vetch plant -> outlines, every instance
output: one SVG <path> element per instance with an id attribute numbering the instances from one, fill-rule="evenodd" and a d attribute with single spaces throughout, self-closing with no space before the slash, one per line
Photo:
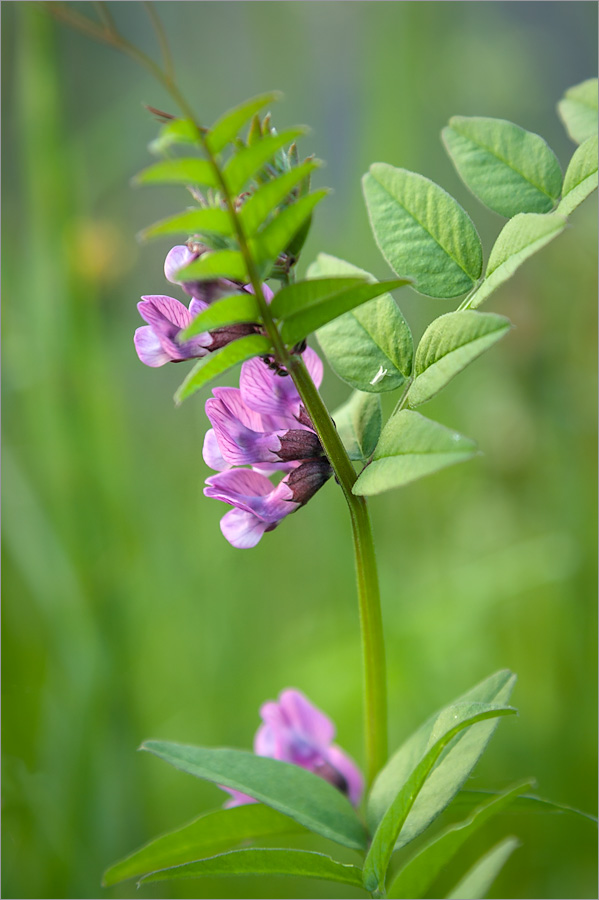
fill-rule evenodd
<path id="1" fill-rule="evenodd" d="M 597 187 L 597 83 L 592 79 L 568 91 L 558 108 L 570 136 L 579 144 L 563 176 L 557 158 L 541 137 L 503 119 L 455 116 L 443 131 L 443 142 L 460 177 L 480 202 L 508 220 L 487 255 L 471 216 L 439 185 L 419 174 L 381 162 L 372 164 L 362 183 L 375 241 L 397 277 L 383 282 L 346 261 L 322 252 L 299 280 L 294 274 L 316 207 L 328 192 L 309 188 L 318 160 L 300 160 L 297 147 L 303 128 L 275 131 L 268 108 L 279 98 L 275 92 L 252 98 L 204 128 L 176 85 L 165 39 L 152 11 L 164 55 L 162 67 L 121 37 L 104 5 L 102 26 L 59 3 L 50 3 L 53 14 L 124 51 L 148 68 L 169 92 L 181 115 L 156 112 L 162 124 L 150 150 L 165 157 L 137 175 L 138 185 L 179 184 L 188 191 L 194 205 L 146 229 L 143 237 L 175 236 L 182 241 L 167 254 L 165 277 L 191 298 L 188 306 L 166 294 L 144 295 L 138 309 L 145 322 L 134 335 L 138 357 L 149 367 L 198 359 L 176 393 L 176 403 L 185 401 L 241 362 L 240 387 L 215 387 L 205 407 L 210 425 L 203 444 L 204 461 L 217 473 L 206 478 L 205 494 L 232 506 L 221 521 L 222 534 L 236 548 L 250 549 L 311 498 L 332 475 L 343 493 L 352 525 L 363 653 L 365 776 L 334 742 L 334 723 L 295 688 L 263 706 L 253 752 L 148 741 L 142 748 L 189 774 L 212 782 L 230 794 L 222 809 L 204 815 L 180 829 L 157 839 L 107 870 L 105 885 L 140 876 L 141 883 L 222 874 L 288 874 L 340 882 L 374 897 L 422 897 L 433 891 L 436 877 L 486 821 L 507 808 L 566 809 L 531 794 L 528 780 L 499 792 L 469 791 L 464 786 L 501 718 L 515 714 L 510 700 L 515 678 L 508 670 L 495 673 L 435 714 L 388 757 L 385 655 L 376 565 L 367 498 L 474 457 L 475 442 L 416 411 L 511 329 L 507 317 L 478 309 L 518 267 L 566 229 L 568 215 Z M 457 301 L 457 309 L 433 319 L 415 349 L 409 326 L 390 293 L 407 284 L 424 296 Z M 455 885 L 449 897 L 482 897 L 518 842 L 509 836 L 483 856 Z M 355 852 L 353 865 L 314 851 L 258 846 L 283 834 L 302 837 L 308 830 Z M 332 417 L 319 394 L 323 362 L 305 340 L 314 333 L 333 371 L 354 390 Z M 380 394 L 396 391 L 397 403 L 383 425 Z M 426 832 L 413 855 L 394 855 Z M 440 831 L 434 821 L 446 810 L 454 823 Z"/>

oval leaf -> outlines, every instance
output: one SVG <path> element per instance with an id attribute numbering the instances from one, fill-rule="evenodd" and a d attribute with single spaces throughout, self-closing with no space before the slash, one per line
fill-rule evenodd
<path id="1" fill-rule="evenodd" d="M 356 309 L 346 313 L 318 330 L 318 339 L 330 365 L 339 377 L 355 389 L 375 393 L 393 390 L 404 385 L 411 372 L 413 351 L 413 342 L 409 327 L 391 296 L 386 294 Z M 309 277 L 351 276 L 364 278 L 371 283 L 377 283 L 372 275 L 347 262 L 325 254 L 319 254 L 317 261 L 310 266 L 308 272 Z"/>
<path id="2" fill-rule="evenodd" d="M 484 897 L 503 866 L 511 854 L 520 844 L 516 838 L 509 837 L 497 845 L 477 862 L 447 896 L 447 900 L 479 900 Z"/>
<path id="3" fill-rule="evenodd" d="M 545 213 L 551 211 L 561 193 L 562 175 L 558 160 L 543 138 L 503 119 L 455 116 L 450 119 L 449 126 L 442 130 L 443 140 L 457 172 L 474 195 L 490 209 L 508 218 L 523 212 Z"/>
<path id="4" fill-rule="evenodd" d="M 426 330 L 418 346 L 415 357 L 414 370 L 415 378 L 408 392 L 408 402 L 411 407 L 417 406 L 432 398 L 456 375 L 475 359 L 500 339 L 512 327 L 508 318 L 499 315 L 478 313 L 470 310 L 449 313 L 435 319 Z"/>
<path id="5" fill-rule="evenodd" d="M 178 405 L 194 393 L 237 364 L 255 356 L 270 354 L 272 350 L 270 342 L 266 337 L 259 335 L 250 335 L 234 341 L 220 350 L 201 359 L 192 370 L 178 389 L 175 395 L 175 403 Z"/>
<path id="6" fill-rule="evenodd" d="M 563 196 L 556 212 L 566 217 L 598 187 L 598 136 L 594 135 L 582 143 L 576 150 L 573 155 L 565 175 L 563 190 Z"/>
<path id="7" fill-rule="evenodd" d="M 585 81 L 567 90 L 563 98 L 558 102 L 558 112 L 571 139 L 580 145 L 588 138 L 597 134 L 598 124 L 598 83 L 596 78 Z"/>
<path id="8" fill-rule="evenodd" d="M 140 232 L 139 239 L 146 240 L 166 235 L 183 233 L 187 235 L 210 233 L 214 233 L 222 235 L 232 235 L 232 225 L 230 217 L 226 210 L 215 208 L 196 208 L 187 210 L 152 225 Z"/>
<path id="9" fill-rule="evenodd" d="M 401 410 L 387 421 L 375 450 L 372 462 L 364 468 L 353 487 L 353 494 L 370 496 L 393 488 L 402 486 L 451 465 L 470 459 L 477 451 L 473 441 L 413 411 Z"/>
<path id="10" fill-rule="evenodd" d="M 268 135 L 250 146 L 239 150 L 226 164 L 223 174 L 228 187 L 229 193 L 233 196 L 241 193 L 247 181 L 268 163 L 274 156 L 278 150 L 305 133 L 305 128 L 297 128 L 273 135 Z"/>
<path id="11" fill-rule="evenodd" d="M 315 169 L 322 164 L 317 160 L 312 160 L 298 166 L 261 186 L 248 198 L 244 202 L 239 214 L 242 226 L 247 237 L 251 237 L 260 227 L 275 209 L 288 198 L 295 187 Z"/>
<path id="12" fill-rule="evenodd" d="M 176 767 L 190 774 L 245 793 L 290 817 L 312 831 L 351 848 L 364 849 L 366 840 L 365 832 L 352 806 L 344 795 L 325 780 L 298 766 L 238 750 L 218 748 L 205 748 L 166 742 L 150 741 L 143 744 L 141 748 L 153 753 Z"/>
<path id="13" fill-rule="evenodd" d="M 347 402 L 336 410 L 331 416 L 350 459 L 356 461 L 366 461 L 374 451 L 382 426 L 382 409 L 380 395 L 355 391 Z"/>
<path id="14" fill-rule="evenodd" d="M 206 142 L 212 153 L 217 154 L 230 142 L 236 138 L 243 127 L 256 113 L 272 102 L 278 101 L 282 96 L 281 92 L 275 91 L 256 96 L 248 100 L 223 114 L 223 115 L 206 134 Z"/>
<path id="15" fill-rule="evenodd" d="M 273 849 L 243 849 L 153 873 L 141 879 L 140 884 L 176 879 L 222 875 L 228 876 L 243 875 L 285 875 L 297 877 L 305 877 L 336 882 L 362 888 L 361 870 L 356 866 L 339 862 L 326 855 L 310 851 L 272 848 Z"/>
<path id="16" fill-rule="evenodd" d="M 255 296 L 247 292 L 237 294 L 223 298 L 214 303 L 200 313 L 180 335 L 180 340 L 187 340 L 197 334 L 227 325 L 243 323 L 257 323 L 261 321 L 260 310 Z"/>
<path id="17" fill-rule="evenodd" d="M 496 795 L 488 797 L 477 806 L 466 820 L 450 826 L 430 841 L 414 856 L 405 864 L 396 877 L 387 893 L 387 897 L 398 900 L 423 897 L 428 892 L 435 879 L 457 854 L 466 840 L 479 830 L 491 817 L 511 806 L 518 797 L 528 788 L 532 786 L 532 782 L 527 781 Z"/>
<path id="18" fill-rule="evenodd" d="M 492 292 L 512 276 L 519 266 L 563 231 L 567 223 L 564 218 L 556 213 L 548 215 L 534 214 L 520 214 L 509 221 L 501 231 L 491 251 L 484 281 L 463 306 L 475 309 L 482 304 Z"/>
<path id="19" fill-rule="evenodd" d="M 196 158 L 179 158 L 160 161 L 145 169 L 132 179 L 133 185 L 150 184 L 168 184 L 197 185 L 213 187 L 217 187 L 218 183 L 213 168 L 207 160 Z"/>
<path id="20" fill-rule="evenodd" d="M 414 279 L 414 289 L 428 297 L 451 298 L 470 291 L 482 272 L 482 251 L 480 239 L 470 218 L 454 198 L 433 182 L 421 175 L 383 163 L 375 163 L 362 180 L 371 224 L 378 245 L 386 260 L 396 273 Z"/>
<path id="21" fill-rule="evenodd" d="M 511 707 L 492 705 L 476 702 L 453 707 L 452 712 L 442 723 L 438 720 L 439 729 L 435 734 L 434 742 L 401 788 L 377 827 L 364 863 L 363 874 L 365 887 L 371 891 L 380 890 L 384 887 L 387 869 L 398 837 L 413 805 L 424 784 L 444 749 L 466 728 L 489 719 L 515 714 L 516 710 Z"/>
<path id="22" fill-rule="evenodd" d="M 288 833 L 306 833 L 305 829 L 288 817 L 262 804 L 248 804 L 243 806 L 206 813 L 184 826 L 157 838 L 108 869 L 103 878 L 103 885 L 107 887 L 125 880 L 158 870 L 194 861 L 229 849 L 240 843 Z"/>
<path id="23" fill-rule="evenodd" d="M 501 670 L 477 685 L 435 714 L 404 742 L 377 777 L 368 799 L 367 820 L 370 830 L 374 831 L 396 794 L 399 786 L 405 783 L 410 774 L 432 744 L 443 722 L 450 721 L 455 706 L 463 708 L 464 704 L 479 702 L 504 706 L 509 701 L 515 681 L 515 676 L 507 670 Z M 449 805 L 480 758 L 497 725 L 494 719 L 470 729 L 463 735 L 458 744 L 448 751 L 428 779 L 404 825 L 398 846 L 402 846 L 415 838 Z"/>

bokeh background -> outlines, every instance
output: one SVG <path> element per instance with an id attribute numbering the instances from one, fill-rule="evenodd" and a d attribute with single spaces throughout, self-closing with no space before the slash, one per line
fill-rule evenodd
<path id="1" fill-rule="evenodd" d="M 146 147 L 157 127 L 141 103 L 172 109 L 166 93 L 128 59 L 49 19 L 42 3 L 6 3 L 2 5 L 4 393 L 4 889 L 5 897 L 320 897 L 323 885 L 300 881 L 223 880 L 136 890 L 133 882 L 102 892 L 102 869 L 153 836 L 222 803 L 221 792 L 135 750 L 146 737 L 249 748 L 258 722 L 258 706 L 287 686 L 297 686 L 335 718 L 340 743 L 362 761 L 360 654 L 350 532 L 345 506 L 334 482 L 252 551 L 234 551 L 220 535 L 221 504 L 202 497 L 205 418 L 200 397 L 175 410 L 171 398 L 185 367 L 151 370 L 138 363 L 132 344 L 139 295 L 167 291 L 161 267 L 169 244 L 137 245 L 135 234 L 145 225 L 186 205 L 178 188 L 130 189 L 129 178 L 150 160 Z M 536 775 L 540 794 L 593 812 L 596 798 L 595 412 L 596 198 L 572 215 L 571 227 L 494 295 L 488 306 L 513 318 L 515 330 L 428 406 L 426 413 L 476 439 L 484 453 L 478 459 L 372 501 L 386 625 L 393 748 L 436 708 L 501 666 L 516 670 L 519 719 L 502 722 L 471 786 L 500 788 L 524 776 Z M 554 111 L 564 89 L 596 73 L 597 8 L 589 2 L 158 2 L 184 90 L 205 123 L 252 94 L 278 87 L 286 96 L 274 111 L 279 129 L 300 122 L 313 126 L 302 147 L 329 162 L 316 181 L 336 189 L 317 214 L 300 270 L 321 250 L 344 257 L 384 278 L 391 276 L 370 235 L 359 179 L 372 161 L 384 161 L 424 173 L 453 193 L 474 218 L 488 250 L 503 221 L 470 196 L 455 174 L 438 137 L 450 114 L 502 116 L 545 136 L 565 167 L 574 149 Z M 492 890 L 496 897 L 595 897 L 595 829 L 576 817 L 523 815 L 499 819 L 465 852 L 462 867 L 505 834 L 515 833 L 523 842 Z M 152 54 L 159 54 L 142 3 L 109 3 L 122 32 Z M 397 296 L 417 338 L 430 320 L 452 306 L 404 290 Z M 332 409 L 349 393 L 329 370 L 322 391 Z M 72 7 L 93 17 L 93 3 L 73 3 Z"/>

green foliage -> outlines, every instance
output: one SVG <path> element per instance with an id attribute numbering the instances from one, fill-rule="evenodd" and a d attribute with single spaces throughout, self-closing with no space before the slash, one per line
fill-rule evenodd
<path id="1" fill-rule="evenodd" d="M 482 857 L 478 861 L 460 881 L 447 896 L 447 900 L 479 900 L 484 897 L 503 866 L 511 854 L 519 845 L 519 841 L 512 836 L 504 840 Z"/>
<path id="2" fill-rule="evenodd" d="M 490 209 L 508 218 L 522 212 L 547 213 L 554 207 L 561 192 L 562 174 L 557 158 L 541 137 L 503 119 L 455 116 L 441 133 L 446 147 L 460 177 L 476 197 Z"/>
<path id="3" fill-rule="evenodd" d="M 306 132 L 305 128 L 295 128 L 276 134 L 267 135 L 253 145 L 240 149 L 224 166 L 223 173 L 230 195 L 234 196 L 240 194 L 249 180 L 255 176 L 273 157 L 277 151 Z"/>
<path id="4" fill-rule="evenodd" d="M 546 799 L 533 794 L 519 795 L 513 803 L 511 811 L 540 814 L 550 814 L 557 815 L 570 814 L 581 818 L 596 825 L 598 820 L 596 816 L 571 806 Z M 491 796 L 499 796 L 498 792 L 483 790 L 461 790 L 452 801 L 451 809 L 456 811 L 471 810 Z"/>
<path id="5" fill-rule="evenodd" d="M 347 290 L 364 284 L 365 278 L 349 277 L 313 278 L 296 282 L 282 288 L 273 299 L 270 306 L 271 311 L 274 317 L 280 319 L 288 318 Z"/>
<path id="6" fill-rule="evenodd" d="M 381 890 L 384 886 L 388 866 L 398 838 L 410 812 L 431 771 L 445 748 L 465 729 L 489 719 L 515 714 L 516 710 L 511 707 L 472 702 L 453 706 L 444 717 L 439 716 L 432 744 L 396 795 L 391 804 L 379 822 L 364 864 L 364 884 L 370 891 Z"/>
<path id="7" fill-rule="evenodd" d="M 330 192 L 326 188 L 304 196 L 282 210 L 255 236 L 250 241 L 250 251 L 257 265 L 263 267 L 263 278 L 269 274 L 270 265 L 291 243 L 293 239 L 310 216 L 315 206 Z"/>
<path id="8" fill-rule="evenodd" d="M 391 296 L 386 294 L 364 306 L 349 312 L 319 329 L 317 334 L 320 345 L 330 365 L 339 377 L 357 390 L 378 393 L 393 390 L 404 385 L 411 372 L 413 351 L 413 342 L 409 327 Z M 317 261 L 309 267 L 308 274 L 310 278 L 349 276 L 366 278 L 370 282 L 376 281 L 372 275 L 349 263 L 326 254 L 319 254 Z"/>
<path id="9" fill-rule="evenodd" d="M 202 815 L 186 825 L 157 838 L 109 868 L 103 877 L 103 885 L 107 887 L 122 881 L 164 868 L 176 866 L 219 853 L 249 840 L 253 841 L 281 834 L 305 833 L 305 829 L 290 818 L 263 804 L 251 804 L 228 809 L 221 809 Z"/>
<path id="10" fill-rule="evenodd" d="M 597 78 L 585 81 L 567 90 L 563 98 L 559 101 L 557 106 L 559 114 L 571 139 L 580 145 L 588 138 L 597 134 L 598 122 L 598 101 Z"/>
<path id="11" fill-rule="evenodd" d="M 563 195 L 557 210 L 560 215 L 567 216 L 597 188 L 598 180 L 598 138 L 596 134 L 584 141 L 575 151 L 568 166 L 564 180 Z"/>
<path id="12" fill-rule="evenodd" d="M 408 404 L 412 407 L 420 405 L 433 397 L 456 375 L 475 359 L 500 339 L 511 328 L 511 324 L 507 318 L 494 314 L 483 314 L 468 310 L 464 310 L 446 314 L 434 320 L 426 330 L 417 348 L 414 365 L 414 380 L 411 385 L 407 397 Z"/>
<path id="13" fill-rule="evenodd" d="M 163 160 L 152 165 L 143 170 L 132 179 L 132 185 L 167 184 L 196 185 L 217 188 L 218 180 L 214 169 L 208 160 L 190 157 L 182 158 Z"/>
<path id="14" fill-rule="evenodd" d="M 383 163 L 374 163 L 363 179 L 364 192 L 373 231 L 378 245 L 388 263 L 397 274 L 414 279 L 414 289 L 430 297 L 452 298 L 469 291 L 478 279 L 482 269 L 482 250 L 479 237 L 469 216 L 455 200 L 438 185 L 421 175 Z"/>
<path id="15" fill-rule="evenodd" d="M 393 881 L 387 893 L 388 897 L 398 900 L 423 897 L 430 889 L 435 879 L 457 854 L 466 840 L 479 830 L 491 817 L 511 806 L 514 802 L 532 783 L 524 782 L 497 795 L 483 799 L 466 820 L 450 826 L 426 843 L 401 869 Z"/>
<path id="16" fill-rule="evenodd" d="M 392 415 L 384 427 L 372 459 L 359 476 L 352 490 L 356 495 L 369 496 L 402 486 L 451 465 L 470 459 L 477 451 L 473 441 L 413 411 L 404 409 Z"/>
<path id="17" fill-rule="evenodd" d="M 268 218 L 293 192 L 297 192 L 297 188 L 321 163 L 317 160 L 310 160 L 298 166 L 259 186 L 245 201 L 239 213 L 239 217 L 245 233 L 248 237 L 252 237 Z"/>
<path id="18" fill-rule="evenodd" d="M 200 257 L 181 269 L 176 274 L 177 279 L 184 282 L 206 280 L 213 280 L 219 278 L 225 278 L 244 283 L 249 281 L 249 276 L 244 258 L 240 250 L 228 250 L 208 251 L 203 253 Z"/>
<path id="19" fill-rule="evenodd" d="M 332 417 L 350 460 L 366 462 L 373 452 L 380 435 L 382 424 L 382 409 L 380 395 L 358 391 L 354 391 L 348 400 L 343 405 L 333 412 Z"/>
<path id="20" fill-rule="evenodd" d="M 237 364 L 258 355 L 266 355 L 273 351 L 269 339 L 260 335 L 250 335 L 236 340 L 214 353 L 200 359 L 185 379 L 175 394 L 175 402 L 179 404 L 200 389 Z"/>
<path id="21" fill-rule="evenodd" d="M 139 236 L 141 240 L 145 240 L 175 234 L 181 234 L 192 235 L 196 233 L 213 233 L 226 236 L 232 235 L 232 221 L 226 210 L 213 207 L 208 208 L 201 208 L 189 209 L 154 224 L 143 230 Z"/>
<path id="22" fill-rule="evenodd" d="M 180 340 L 187 340 L 195 335 L 231 324 L 248 323 L 258 323 L 262 319 L 256 297 L 248 292 L 244 292 L 223 298 L 202 311 L 180 335 Z"/>
<path id="23" fill-rule="evenodd" d="M 350 848 L 361 849 L 365 847 L 366 835 L 357 815 L 345 796 L 325 780 L 298 766 L 239 750 L 196 747 L 168 742 L 149 741 L 141 746 L 172 765 L 192 775 L 245 793 L 290 817 L 310 830 Z"/>
<path id="24" fill-rule="evenodd" d="M 353 865 L 341 863 L 324 854 L 301 850 L 272 848 L 274 849 L 243 849 L 153 873 L 141 879 L 141 884 L 160 881 L 184 878 L 220 875 L 281 875 L 305 877 L 336 882 L 362 888 L 361 869 Z"/>
<path id="25" fill-rule="evenodd" d="M 267 105 L 280 99 L 282 95 L 278 90 L 253 97 L 225 113 L 207 132 L 206 141 L 211 152 L 216 154 L 223 150 L 228 143 L 236 140 L 241 130 L 250 119 Z"/>
<path id="26" fill-rule="evenodd" d="M 519 266 L 563 231 L 567 223 L 562 216 L 555 212 L 548 215 L 525 213 L 517 215 L 506 224 L 500 233 L 490 253 L 484 280 L 475 292 L 468 299 L 466 305 L 472 309 L 481 305 L 493 291 L 510 278 Z"/>

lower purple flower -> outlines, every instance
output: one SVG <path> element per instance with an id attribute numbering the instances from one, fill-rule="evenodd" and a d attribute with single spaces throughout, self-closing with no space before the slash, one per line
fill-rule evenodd
<path id="1" fill-rule="evenodd" d="M 280 693 L 278 701 L 265 702 L 260 711 L 263 722 L 255 736 L 254 751 L 257 755 L 271 758 L 297 765 L 325 779 L 347 795 L 353 806 L 360 802 L 364 786 L 363 776 L 354 761 L 337 745 L 333 743 L 336 729 L 333 722 L 298 690 L 288 689 Z M 228 808 L 258 801 L 234 789 L 223 787 L 232 797 L 223 805 Z"/>
<path id="2" fill-rule="evenodd" d="M 140 360 L 148 366 L 157 367 L 172 361 L 176 362 L 188 359 L 202 357 L 208 353 L 214 342 L 212 336 L 207 332 L 197 335 L 185 342 L 178 342 L 177 337 L 207 305 L 193 298 L 188 309 L 179 301 L 171 297 L 162 295 L 143 296 L 137 307 L 142 317 L 148 324 L 137 329 L 134 336 L 134 344 Z"/>

